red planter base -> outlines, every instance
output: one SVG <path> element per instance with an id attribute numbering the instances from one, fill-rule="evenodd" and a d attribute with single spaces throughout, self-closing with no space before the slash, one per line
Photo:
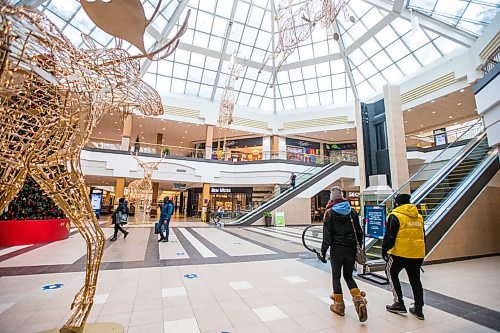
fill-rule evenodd
<path id="1" fill-rule="evenodd" d="M 51 242 L 66 239 L 69 237 L 70 219 L 52 219 L 50 220 L 22 220 L 0 221 L 0 247 L 4 247 L 20 245 L 43 243 Z"/>

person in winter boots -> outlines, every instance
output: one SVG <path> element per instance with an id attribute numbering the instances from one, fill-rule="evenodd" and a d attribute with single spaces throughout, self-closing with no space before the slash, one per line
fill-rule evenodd
<path id="1" fill-rule="evenodd" d="M 321 255 L 324 262 L 328 248 L 330 248 L 330 260 L 332 269 L 333 287 L 333 294 L 331 297 L 334 302 L 330 307 L 331 311 L 341 316 L 345 316 L 345 307 L 341 285 L 342 268 L 344 278 L 350 290 L 353 302 L 360 321 L 363 322 L 367 320 L 367 302 L 364 297 L 366 292 L 360 291 L 352 275 L 354 268 L 357 249 L 355 236 L 360 244 L 363 240 L 363 232 L 359 222 L 358 214 L 351 208 L 349 202 L 343 198 L 342 189 L 338 187 L 331 188 L 330 202 L 327 205 L 324 217 L 323 234 L 323 239 L 321 249 Z"/>
<path id="2" fill-rule="evenodd" d="M 410 203 L 411 198 L 409 194 L 401 194 L 395 197 L 395 208 L 388 217 L 386 231 L 383 241 L 382 250 L 382 255 L 386 262 L 386 273 L 392 288 L 394 299 L 394 304 L 386 306 L 387 311 L 395 313 L 405 313 L 407 312 L 404 302 L 399 278 L 399 274 L 403 268 L 406 270 L 414 296 L 415 304 L 408 310 L 420 320 L 424 320 L 424 315 L 422 309 L 424 305 L 423 294 L 423 289 L 420 278 L 420 271 L 425 255 L 425 239 L 424 222 L 422 216 L 419 214 L 416 206 Z"/>
<path id="3" fill-rule="evenodd" d="M 129 232 L 124 229 L 121 225 L 127 223 L 129 210 L 125 198 L 120 198 L 119 201 L 119 205 L 112 215 L 112 224 L 114 224 L 114 234 L 110 241 L 117 241 L 118 231 L 122 232 L 125 238 L 128 236 Z"/>

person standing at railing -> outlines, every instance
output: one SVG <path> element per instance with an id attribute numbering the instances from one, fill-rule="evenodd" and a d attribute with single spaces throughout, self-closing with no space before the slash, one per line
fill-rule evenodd
<path id="1" fill-rule="evenodd" d="M 137 155 L 140 149 L 140 140 L 139 135 L 137 135 L 134 145 L 134 153 Z"/>
<path id="2" fill-rule="evenodd" d="M 424 305 L 422 284 L 420 278 L 420 272 L 425 254 L 425 241 L 424 222 L 423 217 L 419 214 L 416 206 L 410 203 L 411 196 L 408 194 L 399 194 L 395 199 L 395 208 L 388 217 L 386 231 L 383 241 L 382 248 L 382 255 L 386 263 L 386 273 L 392 288 L 394 299 L 394 304 L 386 306 L 387 311 L 400 314 L 407 312 L 403 299 L 403 296 L 399 279 L 399 274 L 403 268 L 406 270 L 413 293 L 415 302 L 414 306 L 408 310 L 419 319 L 424 321 L 424 317 L 422 309 Z"/>
<path id="3" fill-rule="evenodd" d="M 359 222 L 359 216 L 351 207 L 349 203 L 343 196 L 342 189 L 336 186 L 331 189 L 330 199 L 324 216 L 323 235 L 323 239 L 321 247 L 321 260 L 326 263 L 326 254 L 329 247 L 330 249 L 330 261 L 332 269 L 333 289 L 333 293 L 330 297 L 334 302 L 330 307 L 331 311 L 341 316 L 345 316 L 345 306 L 342 293 L 341 280 L 342 273 L 349 289 L 355 309 L 358 315 L 359 321 L 363 322 L 367 320 L 367 302 L 365 298 L 366 293 L 360 290 L 352 276 L 355 264 L 357 249 L 357 244 L 361 244 L 363 240 L 363 232 Z"/>
<path id="4" fill-rule="evenodd" d="M 290 184 L 293 189 L 295 188 L 295 184 L 296 176 L 292 171 L 292 173 L 290 177 Z"/>

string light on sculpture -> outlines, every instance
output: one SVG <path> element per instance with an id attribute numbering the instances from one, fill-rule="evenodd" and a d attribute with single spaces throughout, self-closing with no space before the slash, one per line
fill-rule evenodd
<path id="1" fill-rule="evenodd" d="M 235 53 L 233 53 L 231 57 L 228 70 L 229 72 L 226 84 L 221 97 L 221 101 L 219 110 L 218 125 L 218 151 L 225 151 L 227 135 L 227 131 L 229 127 L 233 120 L 233 116 L 235 105 L 234 85 L 236 80 L 238 80 L 241 71 L 245 66 L 241 64 L 236 63 L 235 58 Z M 220 145 L 220 138 L 223 137 L 223 145 L 221 149 Z"/>
<path id="2" fill-rule="evenodd" d="M 271 86 L 275 82 L 277 74 L 288 57 L 296 50 L 300 43 L 311 37 L 314 28 L 319 24 L 335 41 L 339 41 L 340 37 L 335 28 L 337 19 L 341 13 L 345 20 L 354 23 L 356 18 L 350 14 L 348 5 L 346 0 L 307 0 L 299 5 L 294 5 L 292 0 L 286 0 L 281 3 L 276 12 L 274 19 L 277 24 L 278 41 L 274 49 L 265 60 L 258 73 L 261 73 L 265 65 L 272 59 L 280 58 L 275 68 L 271 81 Z"/>
<path id="3" fill-rule="evenodd" d="M 5 209 L 13 197 L 17 194 L 28 176 L 32 177 L 74 224 L 86 242 L 87 253 L 85 283 L 75 297 L 71 305 L 72 312 L 60 333 L 82 332 L 92 307 L 103 250 L 105 238 L 91 206 L 80 163 L 80 155 L 92 132 L 105 114 L 115 111 L 138 111 L 147 115 L 163 115 L 163 104 L 158 92 L 141 80 L 139 58 L 153 58 L 160 52 L 173 52 L 179 39 L 187 28 L 186 20 L 170 42 L 150 53 L 134 56 L 119 48 L 99 49 L 90 37 L 84 38 L 89 50 L 77 49 L 63 33 L 40 12 L 23 6 L 15 7 L 4 0 L 0 0 L 0 101 L 0 211 Z"/>
<path id="4" fill-rule="evenodd" d="M 135 180 L 130 183 L 128 187 L 128 191 L 127 200 L 131 203 L 133 203 L 138 213 L 139 213 L 141 204 L 144 208 L 143 223 L 145 222 L 145 218 L 146 212 L 150 209 L 151 205 L 153 192 L 152 179 L 153 171 L 157 169 L 158 166 L 161 162 L 164 156 L 162 152 L 159 162 L 149 162 L 147 163 L 142 161 L 135 155 L 131 153 L 131 154 L 137 161 L 139 165 L 143 170 L 145 176 L 141 179 Z"/>

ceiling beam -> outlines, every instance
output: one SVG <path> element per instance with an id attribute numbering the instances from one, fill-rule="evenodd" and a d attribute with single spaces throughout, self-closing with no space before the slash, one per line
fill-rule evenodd
<path id="1" fill-rule="evenodd" d="M 407 0 L 394 0 L 392 11 L 396 13 L 401 14 L 406 6 L 407 4 Z"/>
<path id="2" fill-rule="evenodd" d="M 168 36 L 175 26 L 185 8 L 190 0 L 181 0 L 174 12 L 172 16 L 161 32 L 161 39 L 156 42 L 149 48 L 148 52 L 152 51 L 155 48 L 159 45 L 161 46 L 168 41 Z M 141 66 L 141 78 L 145 75 L 151 64 L 151 59 L 145 59 Z"/>
<path id="3" fill-rule="evenodd" d="M 273 114 L 276 115 L 277 113 L 277 105 L 276 96 L 277 96 L 276 92 L 278 81 L 277 83 L 276 70 L 276 57 L 272 56 L 272 74 L 270 80 L 274 80 L 274 82 L 269 81 L 269 84 L 272 84 L 273 94 Z M 276 11 L 273 0 L 270 1 L 271 7 L 271 44 L 272 48 L 271 52 L 275 52 L 275 43 L 276 45 L 275 38 L 275 32 L 274 28 L 275 12 Z"/>
<path id="4" fill-rule="evenodd" d="M 434 18 L 420 13 L 414 10 L 413 14 L 419 18 L 419 23 L 422 27 L 464 46 L 470 47 L 476 39 L 475 36 Z M 386 0 L 366 0 L 364 1 L 384 11 L 393 12 L 393 3 Z M 396 13 L 398 17 L 411 22 L 411 17 L 409 11 L 404 10 L 400 13 Z"/>
<path id="5" fill-rule="evenodd" d="M 34 8 L 36 8 L 48 0 L 21 0 L 15 5 L 18 6 L 30 6 Z"/>
<path id="6" fill-rule="evenodd" d="M 232 28 L 238 0 L 234 0 L 233 3 L 232 9 L 229 20 L 228 25 L 226 29 L 225 37 L 221 54 L 219 58 L 219 62 L 216 76 L 211 96 L 210 101 L 214 101 L 215 96 L 219 81 L 222 68 L 224 61 L 224 57 L 226 53 L 228 43 Z"/>
<path id="7" fill-rule="evenodd" d="M 364 34 L 359 38 L 354 41 L 350 46 L 345 49 L 345 53 L 349 55 L 367 41 L 393 21 L 394 21 L 397 16 L 397 14 L 391 12 L 378 22 Z"/>
<path id="8" fill-rule="evenodd" d="M 338 42 L 341 56 L 344 63 L 345 70 L 348 77 L 355 100 L 359 100 L 359 95 L 355 83 L 350 65 L 345 49 L 342 38 L 340 37 L 339 41 Z M 334 26 L 334 31 L 340 36 L 341 36 L 338 24 L 336 20 Z"/>

